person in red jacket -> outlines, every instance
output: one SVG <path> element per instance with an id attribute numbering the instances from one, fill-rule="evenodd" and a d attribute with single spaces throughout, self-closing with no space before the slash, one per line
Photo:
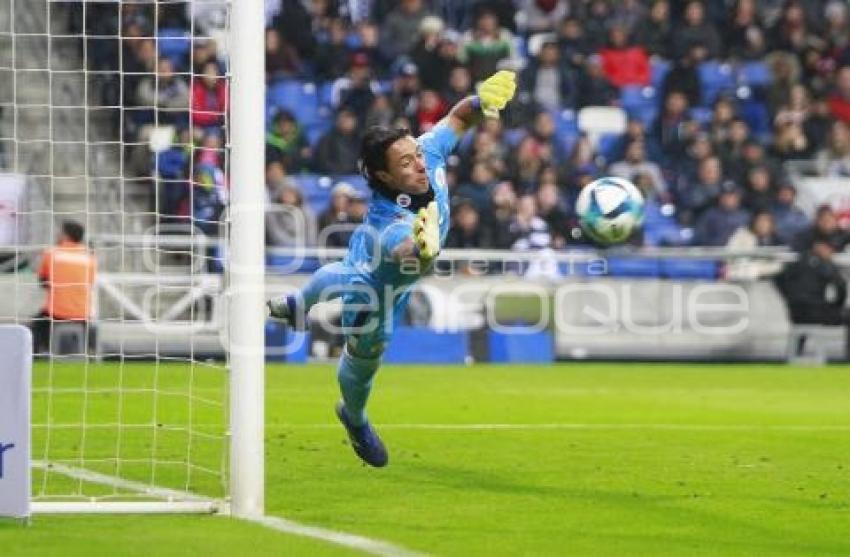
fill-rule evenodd
<path id="1" fill-rule="evenodd" d="M 633 85 L 649 85 L 651 77 L 649 58 L 647 52 L 643 47 L 629 45 L 627 29 L 621 26 L 613 26 L 609 33 L 609 46 L 600 50 L 600 54 L 604 73 L 611 83 L 618 87 Z"/>
<path id="2" fill-rule="evenodd" d="M 210 127 L 223 125 L 227 104 L 227 90 L 226 81 L 219 71 L 218 64 L 214 61 L 209 61 L 203 65 L 203 75 L 194 77 L 192 81 L 191 92 L 191 113 L 193 126 L 202 127 Z"/>
<path id="3" fill-rule="evenodd" d="M 837 73 L 835 81 L 836 83 L 836 89 L 828 98 L 828 105 L 832 115 L 850 125 L 850 66 L 843 66 Z"/>

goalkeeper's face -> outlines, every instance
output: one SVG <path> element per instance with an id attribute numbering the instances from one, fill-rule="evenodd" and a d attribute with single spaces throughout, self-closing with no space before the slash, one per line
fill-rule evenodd
<path id="1" fill-rule="evenodd" d="M 389 146 L 386 153 L 386 171 L 380 171 L 377 176 L 390 187 L 404 193 L 415 194 L 427 193 L 429 186 L 424 158 L 418 144 L 412 136 L 406 136 L 396 141 Z"/>

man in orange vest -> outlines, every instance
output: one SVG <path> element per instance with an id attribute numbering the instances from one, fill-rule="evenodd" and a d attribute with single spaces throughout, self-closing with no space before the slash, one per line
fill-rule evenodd
<path id="1" fill-rule="evenodd" d="M 62 225 L 56 246 L 48 249 L 44 252 L 38 272 L 38 277 L 47 291 L 46 301 L 39 315 L 34 319 L 32 327 L 35 354 L 44 354 L 50 351 L 50 338 L 53 321 L 79 321 L 85 326 L 90 345 L 89 324 L 91 313 L 92 290 L 96 273 L 96 260 L 83 243 L 84 227 L 78 223 L 66 220 Z"/>

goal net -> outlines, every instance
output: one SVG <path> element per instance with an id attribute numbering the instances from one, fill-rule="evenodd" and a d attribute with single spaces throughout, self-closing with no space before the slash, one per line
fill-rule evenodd
<path id="1" fill-rule="evenodd" d="M 230 69 L 228 65 L 230 0 L 94 1 L 0 0 L 0 243 L 1 321 L 32 325 L 34 335 L 33 400 L 33 496 L 37 509 L 108 508 L 135 503 L 165 510 L 217 507 L 229 497 L 230 438 L 226 290 L 228 278 L 230 128 L 227 109 Z"/>

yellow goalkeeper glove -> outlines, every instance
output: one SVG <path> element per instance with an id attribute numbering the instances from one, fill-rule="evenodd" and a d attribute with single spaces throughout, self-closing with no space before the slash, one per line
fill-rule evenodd
<path id="1" fill-rule="evenodd" d="M 439 254 L 440 246 L 439 211 L 436 201 L 431 201 L 426 208 L 420 209 L 415 219 L 413 227 L 413 237 L 421 259 L 428 260 L 434 259 Z"/>
<path id="2" fill-rule="evenodd" d="M 516 73 L 506 70 L 501 70 L 488 78 L 479 85 L 477 92 L 480 102 L 482 111 L 487 118 L 499 118 L 499 113 L 513 97 L 516 89 Z"/>

